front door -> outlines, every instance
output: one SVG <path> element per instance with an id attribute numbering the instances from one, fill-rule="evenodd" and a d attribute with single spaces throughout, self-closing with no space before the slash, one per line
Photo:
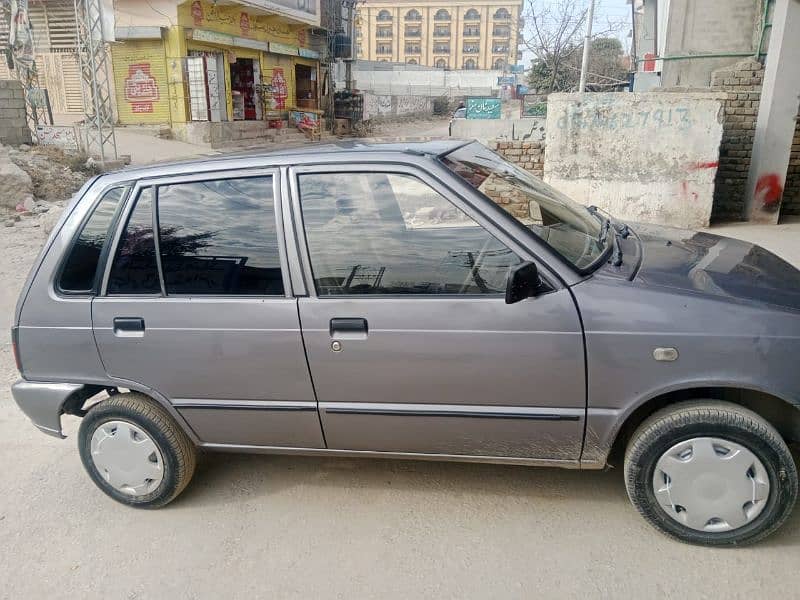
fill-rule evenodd
<path id="1" fill-rule="evenodd" d="M 300 214 L 295 216 L 305 229 L 306 279 L 314 282 L 309 297 L 299 299 L 300 320 L 328 447 L 336 449 L 577 461 L 580 453 L 585 407 L 584 353 L 579 316 L 568 289 L 555 285 L 555 291 L 508 306 L 503 299 L 508 269 L 531 257 L 515 241 L 481 226 L 481 216 L 452 193 L 439 194 L 437 181 L 424 174 L 400 167 L 350 166 L 343 168 L 298 169 L 294 174 Z"/>
<path id="2" fill-rule="evenodd" d="M 300 331 L 296 300 L 291 297 L 285 265 L 276 180 L 271 171 L 262 171 L 169 178 L 141 183 L 134 192 L 106 274 L 102 294 L 93 300 L 93 328 L 105 369 L 123 387 L 151 390 L 172 403 L 204 444 L 324 448 Z"/>

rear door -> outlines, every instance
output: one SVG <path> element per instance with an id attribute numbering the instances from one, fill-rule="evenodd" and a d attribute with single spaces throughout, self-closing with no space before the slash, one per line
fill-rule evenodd
<path id="1" fill-rule="evenodd" d="M 578 313 L 568 290 L 554 283 L 552 292 L 511 305 L 504 304 L 504 289 L 509 268 L 533 257 L 513 239 L 485 225 L 485 219 L 468 204 L 426 174 L 409 167 L 385 165 L 349 165 L 345 167 L 296 168 L 292 174 L 295 218 L 299 231 L 309 297 L 299 299 L 301 324 L 328 447 L 336 449 L 577 461 L 581 448 L 585 407 L 585 385 L 583 343 Z"/>
<path id="2" fill-rule="evenodd" d="M 100 295 L 94 299 L 92 309 L 95 338 L 108 374 L 124 387 L 147 388 L 170 400 L 204 443 L 258 446 L 324 447 L 299 327 L 296 301 L 292 296 L 288 279 L 276 173 L 266 170 L 183 176 L 140 182 L 133 192 L 115 239 Z"/>

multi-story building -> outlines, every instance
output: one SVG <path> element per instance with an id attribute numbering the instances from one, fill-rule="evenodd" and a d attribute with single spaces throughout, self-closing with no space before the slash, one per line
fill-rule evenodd
<path id="1" fill-rule="evenodd" d="M 522 59 L 518 47 L 520 42 L 522 1 L 518 0 L 451 0 L 447 2 L 439 0 L 367 0 L 357 8 L 356 35 L 357 58 L 368 60 L 398 62 L 453 69 L 504 69 Z"/>

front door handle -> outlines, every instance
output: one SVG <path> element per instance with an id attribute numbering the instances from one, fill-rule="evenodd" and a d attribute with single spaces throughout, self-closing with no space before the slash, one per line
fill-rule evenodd
<path id="1" fill-rule="evenodd" d="M 366 337 L 368 330 L 368 324 L 366 319 L 362 318 L 332 318 L 330 321 L 330 333 L 331 337 L 358 339 Z"/>
<path id="2" fill-rule="evenodd" d="M 143 318 L 137 317 L 117 317 L 113 319 L 113 330 L 115 335 L 121 337 L 139 337 L 143 336 L 145 329 L 145 323 Z"/>

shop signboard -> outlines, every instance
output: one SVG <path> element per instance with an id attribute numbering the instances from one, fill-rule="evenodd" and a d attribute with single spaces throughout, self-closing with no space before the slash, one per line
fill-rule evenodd
<path id="1" fill-rule="evenodd" d="M 466 119 L 501 119 L 501 102 L 499 98 L 483 97 L 466 98 Z"/>
<path id="2" fill-rule="evenodd" d="M 547 103 L 545 97 L 540 94 L 526 94 L 522 96 L 522 105 L 521 110 L 523 118 L 528 117 L 545 117 L 547 113 Z"/>
<path id="3" fill-rule="evenodd" d="M 513 86 L 515 83 L 515 78 L 512 74 L 512 76 L 504 76 L 498 77 L 498 81 L 497 85 L 500 86 L 508 85 L 509 86 Z"/>
<path id="4" fill-rule="evenodd" d="M 266 52 L 268 51 L 268 43 L 246 38 L 238 37 L 233 37 L 233 45 L 235 46 L 252 49 L 259 50 Z"/>
<path id="5" fill-rule="evenodd" d="M 194 40 L 223 45 L 234 46 L 234 36 L 214 31 L 201 29 L 192 29 L 192 39 Z"/>
<path id="6" fill-rule="evenodd" d="M 509 68 L 510 72 L 514 74 L 523 74 L 524 72 L 524 65 L 511 65 Z"/>
<path id="7" fill-rule="evenodd" d="M 299 53 L 299 49 L 295 46 L 290 45 L 277 42 L 269 42 L 269 52 L 277 54 L 281 54 L 297 56 Z"/>
<path id="8" fill-rule="evenodd" d="M 317 60 L 319 59 L 319 53 L 316 51 L 304 48 L 299 48 L 299 56 L 305 58 Z"/>

